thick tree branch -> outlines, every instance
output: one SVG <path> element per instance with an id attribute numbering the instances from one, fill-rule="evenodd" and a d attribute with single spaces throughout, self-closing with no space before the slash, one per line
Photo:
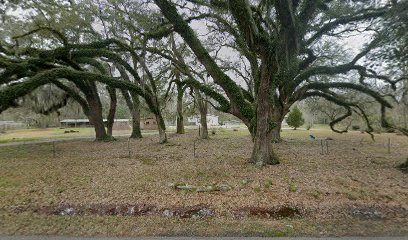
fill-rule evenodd
<path id="1" fill-rule="evenodd" d="M 373 11 L 369 11 L 369 12 L 363 10 L 361 13 L 353 14 L 352 15 L 339 18 L 332 21 L 323 25 L 317 32 L 308 39 L 306 41 L 305 45 L 307 46 L 311 44 L 316 40 L 320 38 L 325 34 L 333 30 L 342 25 L 343 25 L 355 22 L 367 20 L 383 16 L 386 14 L 389 9 L 388 7 L 382 7 L 384 8 L 377 9 Z"/>
<path id="2" fill-rule="evenodd" d="M 209 73 L 213 78 L 215 83 L 219 85 L 223 88 L 231 102 L 230 102 L 233 113 L 241 119 L 248 121 L 253 118 L 254 113 L 251 105 L 245 101 L 242 93 L 238 85 L 224 73 L 211 57 L 208 52 L 203 46 L 193 31 L 190 27 L 177 12 L 176 8 L 167 0 L 155 0 L 155 2 L 159 7 L 163 15 L 174 24 L 175 31 L 179 33 L 183 38 Z"/>

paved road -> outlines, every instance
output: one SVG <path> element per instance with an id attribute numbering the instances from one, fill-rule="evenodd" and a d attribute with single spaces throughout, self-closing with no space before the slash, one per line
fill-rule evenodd
<path id="1" fill-rule="evenodd" d="M 331 238 L 269 238 L 253 237 L 249 238 L 239 237 L 215 237 L 211 238 L 201 237 L 143 237 L 127 238 L 113 237 L 109 238 L 97 237 L 81 237 L 49 236 L 0 236 L 0 240 L 62 240 L 180 240 L 241 240 L 323 240 L 321 239 L 330 240 L 383 240 L 408 240 L 408 236 L 404 237 L 353 237 Z"/>

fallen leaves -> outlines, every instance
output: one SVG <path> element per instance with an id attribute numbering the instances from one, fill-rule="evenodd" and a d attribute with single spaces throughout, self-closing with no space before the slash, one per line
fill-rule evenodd
<path id="1" fill-rule="evenodd" d="M 242 215 L 245 221 L 258 218 L 274 219 L 274 213 L 284 206 L 298 209 L 301 216 L 311 223 L 316 218 L 329 222 L 349 216 L 358 219 L 377 219 L 360 217 L 371 212 L 364 209 L 374 207 L 385 216 L 408 208 L 408 178 L 396 166 L 405 161 L 408 151 L 407 137 L 387 134 L 376 136 L 376 142 L 367 141 L 361 144 L 361 133 L 352 133 L 337 135 L 320 130 L 313 133 L 321 138 L 331 136 L 330 153 L 322 156 L 320 142 L 308 140 L 309 131 L 284 131 L 287 141 L 273 145 L 275 152 L 283 159 L 282 164 L 259 169 L 247 162 L 250 156 L 252 145 L 250 135 L 232 131 L 218 132 L 208 140 L 196 140 L 196 155 L 193 154 L 193 140 L 197 138 L 194 132 L 183 135 L 173 135 L 166 146 L 158 144 L 155 136 L 148 136 L 139 140 L 130 140 L 131 156 L 129 157 L 126 139 L 105 143 L 95 142 L 88 140 L 72 142 L 56 143 L 56 158 L 53 157 L 52 145 L 46 144 L 0 147 L 0 209 L 6 214 L 12 214 L 17 219 L 44 206 L 66 207 L 53 216 L 61 216 L 61 211 L 69 217 L 75 211 L 80 218 L 81 206 L 110 206 L 108 210 L 89 215 L 106 216 L 115 211 L 120 213 L 113 216 L 125 216 L 128 211 L 138 217 L 151 215 L 138 215 L 137 206 L 151 206 L 158 212 L 150 216 L 158 223 L 162 222 L 155 217 L 184 216 L 193 213 L 188 219 L 193 219 L 193 215 L 211 215 L 207 222 L 213 226 L 221 217 L 223 223 L 231 229 L 239 211 L 246 208 Z M 382 144 L 390 135 L 395 147 L 390 155 Z M 404 215 L 397 215 L 393 221 L 399 222 L 404 221 Z M 357 206 L 363 210 L 353 213 L 353 206 Z M 177 190 L 169 186 L 168 182 L 177 184 Z M 254 214 L 256 209 L 266 214 Z M 117 205 L 127 207 L 116 210 Z M 227 191 L 221 191 L 224 185 Z"/>

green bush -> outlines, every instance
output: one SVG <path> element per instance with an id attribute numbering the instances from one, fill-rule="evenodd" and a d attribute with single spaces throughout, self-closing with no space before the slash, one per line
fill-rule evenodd
<path id="1" fill-rule="evenodd" d="M 294 128 L 295 131 L 298 127 L 299 127 L 303 125 L 305 121 L 302 113 L 296 105 L 290 112 L 288 116 L 287 121 L 288 125 Z"/>

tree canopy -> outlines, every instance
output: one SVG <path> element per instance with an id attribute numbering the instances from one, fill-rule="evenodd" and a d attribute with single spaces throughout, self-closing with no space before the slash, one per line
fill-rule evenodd
<path id="1" fill-rule="evenodd" d="M 322 98 L 339 106 L 344 110 L 329 123 L 333 131 L 341 133 L 348 130 L 336 128 L 337 124 L 354 114 L 365 120 L 367 133 L 372 131 L 371 122 L 363 105 L 350 95 L 363 94 L 376 102 L 381 113 L 381 122 L 384 127 L 397 129 L 405 133 L 406 129 L 394 126 L 386 119 L 386 113 L 398 99 L 397 93 L 406 81 L 406 70 L 399 70 L 400 74 L 396 74 L 395 68 L 406 66 L 406 21 L 407 3 L 403 1 L 337 1 L 315 0 L 233 0 L 183 0 L 179 1 L 161 0 L 148 1 L 112 0 L 43 1 L 6 1 L 2 10 L 4 23 L 0 37 L 0 112 L 17 105 L 22 97 L 45 85 L 52 85 L 65 93 L 55 104 L 47 107 L 47 111 L 58 109 L 66 103 L 65 98 L 73 99 L 80 104 L 84 112 L 94 124 L 97 138 L 106 139 L 107 134 L 102 122 L 103 117 L 102 106 L 98 93 L 104 87 L 110 95 L 110 109 L 108 118 L 113 119 L 117 101 L 115 89 L 119 90 L 130 109 L 135 123 L 139 117 L 139 96 L 159 123 L 160 142 L 167 142 L 163 113 L 172 85 L 177 85 L 179 108 L 177 118 L 182 119 L 183 94 L 189 89 L 199 101 L 200 113 L 208 103 L 216 110 L 233 115 L 241 120 L 248 128 L 254 141 L 251 162 L 259 165 L 276 164 L 280 161 L 273 152 L 271 142 L 279 142 L 281 124 L 292 105 L 309 97 Z M 380 59 L 387 59 L 387 67 L 379 66 Z M 13 11 L 24 11 L 23 17 L 17 17 Z M 349 47 L 356 38 L 360 44 Z M 135 132 L 135 136 L 140 136 L 140 130 Z M 388 34 L 389 28 L 396 29 Z"/>

